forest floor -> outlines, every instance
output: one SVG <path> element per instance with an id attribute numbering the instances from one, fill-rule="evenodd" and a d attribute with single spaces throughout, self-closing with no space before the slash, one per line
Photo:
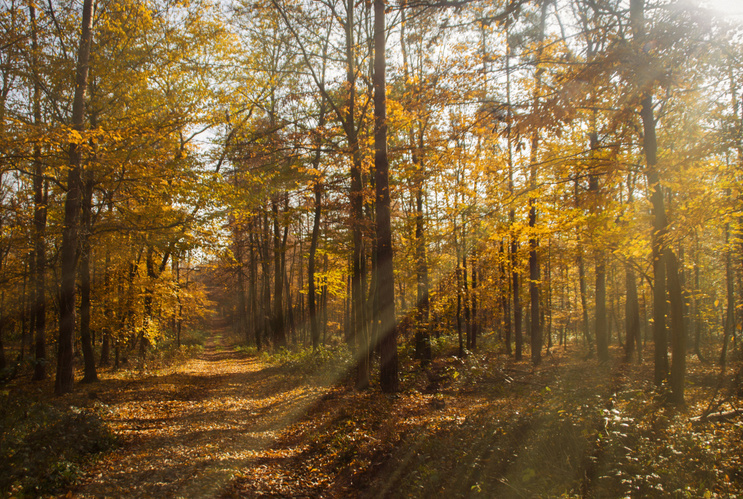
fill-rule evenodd
<path id="1" fill-rule="evenodd" d="M 105 371 L 99 384 L 79 385 L 75 393 L 54 403 L 95 411 L 115 436 L 116 445 L 82 464 L 78 476 L 53 494 L 71 497 L 426 497 L 735 497 L 743 494 L 743 415 L 735 410 L 743 407 L 731 367 L 723 378 L 716 367 L 689 357 L 686 407 L 681 410 L 666 406 L 662 392 L 651 386 L 651 364 L 628 364 L 617 361 L 602 365 L 583 356 L 581 348 L 554 349 L 537 368 L 485 348 L 461 360 L 454 355 L 453 344 L 438 343 L 436 360 L 424 369 L 410 359 L 410 348 L 402 346 L 401 392 L 390 397 L 375 389 L 354 391 L 350 357 L 343 349 L 323 349 L 317 354 L 284 352 L 270 356 L 249 354 L 231 344 L 231 339 L 218 333 L 211 336 L 198 356 L 155 372 Z M 712 413 L 710 421 L 694 420 L 695 415 Z"/>
<path id="2" fill-rule="evenodd" d="M 74 497 L 215 497 L 235 474 L 257 460 L 273 453 L 272 446 L 286 428 L 304 414 L 306 407 L 326 392 L 326 388 L 304 385 L 295 378 L 264 364 L 255 357 L 248 357 L 221 343 L 222 337 L 216 336 L 208 339 L 204 352 L 168 372 L 132 380 L 108 380 L 91 387 L 88 394 L 108 408 L 107 420 L 119 440 L 118 448 L 107 454 L 88 470 L 80 485 L 72 490 Z"/>

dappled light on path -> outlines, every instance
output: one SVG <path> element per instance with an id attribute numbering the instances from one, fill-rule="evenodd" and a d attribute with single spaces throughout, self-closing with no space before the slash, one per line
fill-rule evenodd
<path id="1" fill-rule="evenodd" d="M 79 497 L 214 497 L 237 471 L 250 465 L 251 460 L 267 457 L 274 452 L 268 449 L 289 424 L 302 416 L 309 405 L 328 390 L 322 387 L 306 386 L 274 369 L 266 367 L 254 358 L 244 358 L 210 343 L 204 353 L 170 374 L 133 381 L 107 380 L 99 388 L 95 396 L 110 413 L 106 418 L 121 440 L 121 446 L 97 463 L 76 493 Z M 290 454 L 292 449 L 285 449 L 284 454 Z"/>

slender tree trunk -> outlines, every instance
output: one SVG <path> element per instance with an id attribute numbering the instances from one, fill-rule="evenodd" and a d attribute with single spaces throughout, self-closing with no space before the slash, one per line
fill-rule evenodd
<path id="1" fill-rule="evenodd" d="M 75 307 L 76 255 L 78 244 L 81 198 L 81 183 L 82 153 L 80 144 L 74 142 L 69 145 L 69 168 L 65 201 L 64 225 L 60 259 L 61 265 L 60 314 L 59 322 L 58 359 L 54 393 L 58 395 L 71 392 L 74 384 L 74 357 Z M 82 29 L 77 59 L 76 82 L 72 113 L 72 127 L 79 132 L 84 131 L 85 97 L 87 88 L 90 53 L 92 42 L 92 0 L 84 0 L 82 12 Z"/>
<path id="2" fill-rule="evenodd" d="M 40 145 L 35 145 L 33 153 L 34 178 L 33 182 L 34 192 L 34 255 L 36 259 L 34 267 L 33 283 L 34 287 L 34 299 L 35 331 L 33 331 L 35 346 L 34 380 L 41 380 L 46 378 L 46 295 L 45 291 L 46 249 L 45 239 L 46 235 L 47 215 L 48 183 L 45 179 L 45 169 L 42 161 Z M 41 126 L 41 88 L 38 75 L 34 74 L 34 89 L 33 102 L 34 122 L 36 126 Z M 36 18 L 34 4 L 30 2 L 29 9 L 32 31 L 33 71 L 38 67 L 36 57 L 38 50 Z"/>
<path id="3" fill-rule="evenodd" d="M 479 324 L 478 317 L 477 294 L 478 279 L 477 264 L 477 259 L 473 253 L 473 258 L 471 274 L 472 289 L 470 294 L 471 298 L 472 323 L 471 328 L 471 333 L 472 335 L 470 349 L 474 351 L 477 347 L 477 339 Z"/>
<path id="4" fill-rule="evenodd" d="M 531 232 L 529 243 L 530 250 L 529 255 L 529 271 L 530 311 L 531 315 L 530 326 L 531 355 L 533 366 L 541 364 L 542 336 L 542 330 L 540 318 L 540 293 L 539 286 L 541 277 L 538 256 L 538 240 L 535 233 L 537 216 L 536 205 L 537 175 L 537 167 L 539 140 L 539 130 L 537 126 L 532 132 L 530 156 L 530 180 L 529 213 L 529 225 Z M 539 113 L 543 69 L 540 64 L 543 51 L 543 46 L 547 9 L 549 1 L 543 0 L 541 4 L 540 29 L 537 38 L 538 48 L 537 46 L 536 62 L 537 66 L 532 109 L 534 113 Z"/>
<path id="5" fill-rule="evenodd" d="M 463 305 L 464 317 L 464 322 L 466 337 L 466 351 L 464 352 L 471 350 L 472 340 L 472 323 L 471 318 L 469 285 L 468 283 L 469 279 L 467 261 L 467 250 L 465 245 L 462 254 L 462 293 L 461 300 Z M 464 233 L 463 235 L 463 241 L 465 240 Z"/>
<path id="6" fill-rule="evenodd" d="M 90 328 L 91 316 L 91 248 L 90 239 L 92 227 L 92 194 L 94 181 L 92 171 L 86 169 L 84 173 L 84 184 L 81 225 L 83 229 L 80 262 L 80 333 L 84 366 L 84 376 L 82 382 L 93 382 L 98 381 Z"/>
<path id="7" fill-rule="evenodd" d="M 270 341 L 269 335 L 270 333 L 271 311 L 271 290 L 270 261 L 269 257 L 270 253 L 270 231 L 268 217 L 268 210 L 264 209 L 263 213 L 262 254 L 261 265 L 262 263 L 263 292 L 261 338 L 268 345 Z"/>
<path id="8" fill-rule="evenodd" d="M 252 328 L 252 335 L 254 343 L 257 349 L 260 350 L 261 346 L 260 314 L 258 304 L 258 288 L 257 284 L 258 278 L 258 262 L 256 244 L 254 233 L 255 219 L 252 219 L 249 225 L 249 231 L 248 235 L 250 266 L 249 280 L 250 298 L 249 305 L 250 307 L 249 322 Z"/>
<path id="9" fill-rule="evenodd" d="M 5 294 L 4 289 L 0 294 L 0 370 L 7 368 L 7 362 L 5 353 L 3 340 L 5 331 L 5 321 L 6 323 L 5 314 Z"/>
<path id="10" fill-rule="evenodd" d="M 670 377 L 671 391 L 671 401 L 674 405 L 681 406 L 685 405 L 684 398 L 686 359 L 686 336 L 683 295 L 679 275 L 679 266 L 676 256 L 670 249 L 665 249 L 668 280 L 668 287 L 671 309 L 672 348 L 673 354 Z"/>
<path id="11" fill-rule="evenodd" d="M 380 382 L 382 390 L 387 393 L 398 391 L 398 369 L 397 334 L 391 226 L 391 202 L 389 185 L 389 164 L 387 152 L 386 79 L 386 43 L 385 0 L 374 0 L 374 73 L 373 77 L 374 93 L 374 132 L 376 183 L 376 240 L 378 307 L 381 336 L 380 347 L 381 364 L 380 369 Z"/>
<path id="12" fill-rule="evenodd" d="M 726 298 L 727 302 L 725 318 L 723 330 L 723 342 L 720 357 L 720 362 L 721 370 L 724 374 L 727 365 L 728 349 L 729 340 L 735 333 L 735 302 L 734 277 L 732 263 L 732 246 L 730 242 L 730 228 L 727 222 L 724 229 L 726 246 L 725 257 L 726 291 Z"/>
<path id="13" fill-rule="evenodd" d="M 652 96 L 648 95 L 642 101 L 641 115 L 645 131 L 644 144 L 647 166 L 646 175 L 651 191 L 651 200 L 654 220 L 653 224 L 652 249 L 654 279 L 653 294 L 653 324 L 654 354 L 654 380 L 656 385 L 660 385 L 667 379 L 669 370 L 667 333 L 666 328 L 666 255 L 663 249 L 667 223 L 662 188 L 656 166 L 657 145 L 655 135 L 655 123 L 652 107 Z"/>
<path id="14" fill-rule="evenodd" d="M 356 389 L 367 389 L 370 381 L 370 341 L 364 318 L 364 293 L 362 281 L 363 253 L 363 187 L 361 173 L 363 167 L 356 122 L 356 75 L 354 31 L 355 21 L 355 0 L 346 0 L 346 81 L 349 87 L 346 104 L 347 111 L 343 124 L 351 155 L 350 213 L 352 233 L 351 296 L 350 330 L 357 348 L 355 353 L 357 364 Z"/>
<path id="15" fill-rule="evenodd" d="M 320 229 L 320 219 L 322 211 L 322 185 L 318 179 L 314 185 L 314 197 L 315 201 L 313 226 L 308 261 L 308 301 L 311 336 L 313 350 L 317 350 L 319 346 L 320 338 L 319 328 L 317 322 L 315 276 L 315 258 Z"/>
<path id="16" fill-rule="evenodd" d="M 506 353 L 508 356 L 512 356 L 512 329 L 510 303 L 510 283 L 507 260 L 508 258 L 503 240 L 501 240 L 500 248 L 501 266 L 501 300 L 503 319 L 503 325 L 505 341 Z"/>
<path id="17" fill-rule="evenodd" d="M 455 284 L 457 293 L 456 324 L 459 348 L 458 356 L 462 358 L 466 355 L 466 351 L 463 334 L 462 323 L 462 261 L 460 247 L 456 237 L 457 233 L 457 227 L 455 223 L 454 229 L 456 254 L 456 270 L 455 274 L 456 280 Z"/>
<path id="18" fill-rule="evenodd" d="M 274 197 L 271 202 L 273 217 L 274 267 L 274 286 L 272 332 L 274 343 L 278 347 L 286 346 L 285 325 L 283 311 L 283 287 L 284 289 L 283 274 L 281 264 L 282 260 L 283 250 L 281 243 L 281 236 L 279 220 L 278 198 Z"/>
<path id="19" fill-rule="evenodd" d="M 694 289 L 694 313 L 695 317 L 694 338 L 694 351 L 700 361 L 704 362 L 704 358 L 701 353 L 700 345 L 703 325 L 701 312 L 702 302 L 700 283 L 700 274 L 698 258 L 699 258 L 699 242 L 697 237 L 696 239 L 696 248 L 694 254 L 695 261 L 694 264 L 694 278 L 695 282 Z"/>
<path id="20" fill-rule="evenodd" d="M 625 280 L 626 292 L 625 315 L 626 343 L 625 341 L 625 360 L 631 361 L 636 345 L 637 351 L 637 361 L 639 364 L 642 360 L 642 347 L 640 331 L 640 324 L 639 307 L 636 278 L 630 264 L 625 264 Z"/>
<path id="21" fill-rule="evenodd" d="M 596 263 L 595 272 L 596 283 L 595 296 L 596 304 L 595 329 L 597 353 L 599 362 L 605 362 L 609 360 L 608 343 L 608 320 L 606 302 L 606 267 L 603 258 L 603 252 L 599 251 L 600 255 L 596 256 L 601 259 Z"/>
<path id="22" fill-rule="evenodd" d="M 308 260 L 308 299 L 309 317 L 312 347 L 316 351 L 319 346 L 320 335 L 317 322 L 315 272 L 316 254 L 320 231 L 320 225 L 322 213 L 322 201 L 323 185 L 321 176 L 318 174 L 315 179 L 313 185 L 314 201 L 314 214 L 310 246 Z M 321 157 L 321 149 L 320 138 L 318 138 L 313 162 L 314 171 L 318 169 Z M 320 105 L 318 124 L 321 129 L 325 124 L 325 102 L 324 98 Z M 323 70 L 323 82 L 325 73 Z"/>
<path id="23" fill-rule="evenodd" d="M 411 157 L 411 161 L 415 170 L 414 180 L 415 204 L 416 283 L 416 297 L 415 356 L 425 364 L 431 360 L 431 350 L 429 324 L 429 283 L 423 207 L 425 173 L 423 164 L 424 138 L 423 125 L 419 124 L 418 142 L 416 142 L 414 125 L 411 124 L 408 130 L 408 141 Z M 406 24 L 406 18 L 405 1 L 401 7 L 400 43 L 403 61 L 403 66 L 406 88 L 414 90 L 410 77 L 408 64 L 407 43 L 405 30 Z"/>
<path id="24" fill-rule="evenodd" d="M 666 325 L 666 286 L 665 237 L 667 224 L 662 187 L 657 167 L 657 151 L 656 122 L 654 117 L 652 93 L 646 90 L 642 95 L 640 115 L 643 126 L 643 147 L 646 163 L 645 171 L 650 194 L 653 216 L 652 252 L 654 277 L 653 296 L 653 332 L 655 353 L 654 354 L 654 380 L 656 385 L 661 385 L 668 377 L 668 351 Z M 642 52 L 645 39 L 644 0 L 630 0 L 630 18 L 636 50 L 638 54 Z"/>
<path id="25" fill-rule="evenodd" d="M 586 281 L 584 263 L 582 252 L 582 247 L 578 247 L 578 252 L 579 289 L 582 313 L 582 321 L 584 341 L 585 341 L 587 348 L 589 357 L 591 357 L 593 352 L 593 342 L 590 334 L 589 325 L 589 320 L 587 304 L 587 300 Z"/>

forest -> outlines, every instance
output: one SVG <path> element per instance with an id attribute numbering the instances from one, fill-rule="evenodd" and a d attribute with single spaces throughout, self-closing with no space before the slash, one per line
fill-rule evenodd
<path id="1" fill-rule="evenodd" d="M 735 497 L 743 490 L 743 6 L 726 0 L 50 0 L 1 0 L 0 34 L 0 463 L 0 495 L 10 497 L 409 497 Z"/>

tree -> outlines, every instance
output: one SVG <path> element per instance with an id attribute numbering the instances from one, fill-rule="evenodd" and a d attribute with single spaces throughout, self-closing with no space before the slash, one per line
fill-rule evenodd
<path id="1" fill-rule="evenodd" d="M 77 264 L 77 256 L 82 188 L 82 152 L 83 142 L 82 133 L 85 129 L 85 95 L 87 90 L 90 54 L 92 42 L 92 16 L 93 4 L 92 0 L 84 0 L 82 10 L 82 27 L 77 57 L 76 82 L 72 113 L 72 127 L 74 132 L 70 133 L 69 158 L 70 167 L 67 179 L 67 191 L 65 199 L 65 222 L 61 252 L 60 320 L 57 374 L 55 381 L 55 393 L 59 395 L 72 391 L 74 380 L 73 358 L 76 317 L 75 309 Z"/>

